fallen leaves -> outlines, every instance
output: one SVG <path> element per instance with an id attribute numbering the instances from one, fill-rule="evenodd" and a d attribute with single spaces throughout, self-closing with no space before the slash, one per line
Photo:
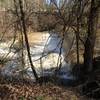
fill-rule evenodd
<path id="1" fill-rule="evenodd" d="M 44 84 L 40 86 L 41 85 L 33 83 L 33 85 L 23 83 L 21 84 L 14 82 L 16 83 L 11 82 L 13 83 L 9 83 L 5 82 L 6 83 L 0 82 L 0 100 L 81 100 L 81 99 L 74 91 L 67 89 L 63 87 L 57 86 L 53 84 Z"/>

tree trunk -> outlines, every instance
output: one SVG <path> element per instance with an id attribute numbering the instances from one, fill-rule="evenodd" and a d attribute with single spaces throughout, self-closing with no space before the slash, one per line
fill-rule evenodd
<path id="1" fill-rule="evenodd" d="M 77 25 L 76 38 L 76 50 L 77 54 L 76 52 L 77 56 L 77 64 L 78 66 L 80 61 L 78 60 L 80 59 L 79 56 L 79 21 L 77 17 Z"/>
<path id="2" fill-rule="evenodd" d="M 19 0 L 20 12 L 21 16 L 21 20 L 23 32 L 26 44 L 28 56 L 32 70 L 34 75 L 36 79 L 37 80 L 38 80 L 38 76 L 35 70 L 34 66 L 32 62 L 30 51 L 30 48 L 28 40 L 26 26 L 25 21 L 25 17 L 23 9 L 22 1 L 20 0 Z"/>
<path id="3" fill-rule="evenodd" d="M 89 16 L 88 21 L 88 28 L 87 32 L 88 36 L 86 41 L 85 44 L 84 59 L 84 70 L 87 74 L 88 73 L 92 72 L 93 68 L 93 56 L 95 41 L 96 35 L 96 31 L 98 19 L 98 10 L 100 3 L 99 5 L 100 1 L 96 0 L 91 0 L 91 4 Z"/>

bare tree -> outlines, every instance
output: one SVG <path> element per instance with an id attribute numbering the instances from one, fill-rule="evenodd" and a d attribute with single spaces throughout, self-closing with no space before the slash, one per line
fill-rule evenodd
<path id="1" fill-rule="evenodd" d="M 98 0 L 91 0 L 90 5 L 90 10 L 88 18 L 88 23 L 87 21 L 88 27 L 87 32 L 88 36 L 85 43 L 84 59 L 84 69 L 87 71 L 85 72 L 89 72 L 93 71 L 93 58 L 94 48 L 96 36 L 97 27 L 98 17 L 99 12 L 98 12 L 100 8 L 100 1 Z"/>
<path id="2" fill-rule="evenodd" d="M 28 56 L 31 66 L 33 73 L 36 79 L 37 80 L 38 80 L 38 76 L 36 72 L 32 61 L 30 52 L 30 48 L 28 40 L 27 31 L 25 20 L 25 14 L 23 10 L 23 5 L 21 0 L 19 0 L 19 5 L 20 11 L 21 17 L 20 15 L 21 19 L 20 17 L 21 21 L 20 19 L 21 23 L 21 24 L 24 36 L 27 49 Z"/>
<path id="3" fill-rule="evenodd" d="M 30 51 L 30 48 L 27 35 L 27 31 L 25 23 L 25 15 L 23 9 L 22 1 L 20 0 L 19 1 L 20 10 L 21 16 L 21 22 L 23 30 L 23 32 L 26 44 L 27 48 L 28 55 L 31 66 L 33 72 L 36 79 L 37 80 L 38 80 L 38 76 L 35 70 L 34 66 L 32 62 Z"/>

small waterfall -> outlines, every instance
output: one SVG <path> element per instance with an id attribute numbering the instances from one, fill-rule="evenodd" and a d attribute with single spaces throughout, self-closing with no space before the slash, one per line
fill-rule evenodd
<path id="1" fill-rule="evenodd" d="M 38 43 L 34 45 L 34 44 L 32 45 L 31 43 L 31 48 L 30 46 L 32 60 L 38 74 L 39 75 L 41 76 L 43 74 L 48 75 L 46 74 L 52 75 L 53 73 L 53 71 L 57 66 L 60 50 L 61 50 L 61 61 L 62 65 L 61 70 L 62 71 L 58 72 L 58 77 L 66 79 L 71 79 L 72 81 L 73 77 L 70 73 L 71 69 L 70 66 L 72 65 L 67 63 L 64 61 L 64 54 L 65 52 L 63 48 L 61 48 L 61 39 L 57 34 L 53 34 L 45 33 L 46 34 L 42 34 L 42 38 L 39 42 L 39 45 Z M 14 59 L 9 61 L 4 65 L 6 66 L 2 68 L 2 72 L 3 74 L 12 75 L 16 73 L 14 72 L 21 72 L 20 65 L 20 58 L 18 58 L 18 53 L 14 54 L 14 49 L 12 48 L 11 52 L 10 50 L 10 55 L 14 55 L 13 58 Z M 24 70 L 24 74 L 26 74 L 31 78 L 33 78 L 32 70 L 31 70 L 28 59 L 25 47 L 24 50 L 25 66 L 23 72 Z M 0 46 L 1 45 L 0 49 L 1 53 L 5 54 L 6 55 L 9 51 L 7 47 L 8 45 L 7 46 L 6 42 L 4 46 L 1 42 Z"/>

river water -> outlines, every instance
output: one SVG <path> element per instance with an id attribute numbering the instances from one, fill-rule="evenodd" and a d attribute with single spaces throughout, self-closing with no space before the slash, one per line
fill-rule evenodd
<path id="1" fill-rule="evenodd" d="M 39 41 L 39 45 L 38 43 L 34 45 L 35 44 L 31 44 L 30 49 L 32 60 L 36 70 L 39 76 L 44 75 L 50 75 L 54 74 L 54 69 L 58 67 L 61 62 L 62 64 L 61 69 L 59 73 L 58 74 L 59 77 L 62 78 L 67 79 L 71 79 L 71 80 L 75 78 L 71 75 L 70 70 L 71 72 L 71 64 L 65 62 L 64 60 L 64 56 L 65 52 L 64 48 L 61 48 L 61 38 L 56 34 L 52 34 L 46 33 L 42 35 L 42 40 Z M 34 80 L 34 76 L 33 76 L 31 68 L 29 62 L 26 49 L 24 46 L 24 65 L 21 65 L 21 60 L 20 53 L 18 52 L 16 52 L 16 47 L 15 49 L 13 45 L 13 47 L 9 49 L 8 47 L 10 46 L 11 42 L 11 41 L 7 43 L 5 42 L 6 43 L 1 43 L 0 46 L 0 56 L 1 58 L 5 58 L 9 59 L 4 65 L 4 67 L 2 69 L 2 74 L 5 75 L 10 75 L 10 76 L 15 74 L 16 75 L 22 74 L 22 73 L 28 77 L 33 78 Z M 59 58 L 61 58 L 60 60 L 59 62 Z M 61 55 L 58 54 L 61 53 Z M 9 52 L 9 56 L 8 54 Z"/>

